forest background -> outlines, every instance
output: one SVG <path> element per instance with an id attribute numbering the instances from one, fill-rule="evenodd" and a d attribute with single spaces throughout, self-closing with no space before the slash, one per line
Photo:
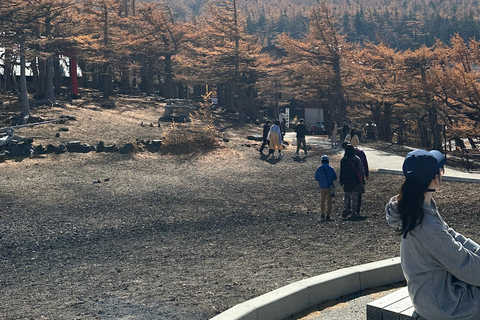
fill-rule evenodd
<path id="1" fill-rule="evenodd" d="M 416 145 L 427 148 L 442 149 L 442 135 L 448 140 L 457 137 L 478 137 L 480 113 L 479 67 L 480 45 L 476 39 L 480 31 L 479 0 L 448 1 L 440 0 L 396 1 L 392 0 L 335 0 L 326 2 L 313 0 L 179 0 L 160 1 L 115 0 L 2 0 L 0 7 L 0 95 L 16 94 L 22 111 L 17 123 L 29 121 L 31 103 L 51 102 L 72 97 L 65 87 L 69 85 L 62 76 L 60 59 L 71 65 L 78 60 L 82 73 L 79 85 L 101 90 L 104 99 L 111 99 L 116 93 L 156 94 L 166 98 L 184 98 L 190 94 L 198 96 L 207 94 L 218 97 L 218 105 L 224 112 L 236 115 L 240 124 L 266 117 L 275 117 L 285 104 L 323 107 L 327 128 L 348 118 L 357 128 L 374 122 L 379 139 Z M 288 103 L 278 98 L 287 92 L 293 97 Z"/>

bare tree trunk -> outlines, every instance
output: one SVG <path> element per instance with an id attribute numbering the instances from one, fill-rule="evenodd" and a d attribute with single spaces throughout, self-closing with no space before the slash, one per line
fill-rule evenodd
<path id="1" fill-rule="evenodd" d="M 172 66 L 171 55 L 165 55 L 165 98 L 172 98 L 173 96 L 173 89 L 172 70 Z"/>
<path id="2" fill-rule="evenodd" d="M 54 86 L 54 67 L 53 65 L 54 61 L 53 56 L 49 56 L 47 59 L 46 63 L 45 78 L 45 99 L 50 101 L 53 102 L 55 101 Z"/>
<path id="3" fill-rule="evenodd" d="M 104 66 L 103 83 L 103 97 L 105 98 L 109 98 L 112 94 L 113 96 L 113 88 L 112 77 L 110 73 L 110 65 L 107 61 Z"/>
<path id="4" fill-rule="evenodd" d="M 236 111 L 235 108 L 234 93 L 232 89 L 232 85 L 231 83 L 227 83 L 225 86 L 225 103 L 226 111 L 232 113 Z"/>
<path id="5" fill-rule="evenodd" d="M 337 123 L 341 123 L 346 117 L 346 105 L 345 101 L 344 92 L 341 75 L 340 56 L 335 56 L 332 62 L 333 71 L 334 77 L 333 82 L 334 96 L 336 111 L 336 119 Z"/>
<path id="6" fill-rule="evenodd" d="M 429 138 L 427 126 L 425 123 L 425 120 L 423 116 L 419 121 L 418 124 L 420 135 L 421 143 L 422 147 L 429 148 L 431 140 Z"/>
<path id="7" fill-rule="evenodd" d="M 62 76 L 60 66 L 59 56 L 55 54 L 54 59 L 54 65 L 53 63 L 54 71 L 54 93 L 58 95 L 61 94 Z"/>
<path id="8" fill-rule="evenodd" d="M 20 44 L 20 69 L 21 73 L 20 78 L 20 82 L 19 99 L 21 107 L 21 117 L 20 124 L 27 123 L 30 115 L 30 110 L 29 106 L 28 97 L 26 77 L 26 69 L 25 46 L 25 39 L 21 37 Z"/>
<path id="9" fill-rule="evenodd" d="M 433 149 L 437 150 L 442 151 L 442 144 L 441 129 L 441 125 L 438 124 L 438 120 L 436 108 L 437 107 L 433 106 L 429 109 L 428 115 L 429 113 L 429 123 L 431 131 L 433 135 Z"/>
<path id="10" fill-rule="evenodd" d="M 35 88 L 35 99 L 41 99 L 45 98 L 45 85 L 46 63 L 44 59 L 40 58 L 38 58 L 38 62 L 37 66 L 38 70 L 38 75 Z"/>
<path id="11" fill-rule="evenodd" d="M 38 66 L 37 62 L 38 58 L 34 57 L 32 61 L 31 62 L 31 67 L 33 79 L 32 83 L 32 87 L 33 87 L 36 93 L 37 93 L 38 85 L 39 81 Z"/>

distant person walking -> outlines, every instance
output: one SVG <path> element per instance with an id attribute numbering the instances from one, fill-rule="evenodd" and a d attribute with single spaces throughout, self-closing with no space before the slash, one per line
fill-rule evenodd
<path id="1" fill-rule="evenodd" d="M 348 134 L 350 130 L 350 128 L 346 121 L 347 120 L 343 120 L 343 126 L 341 131 L 340 132 L 340 138 L 342 142 L 346 140 L 345 139 Z"/>
<path id="2" fill-rule="evenodd" d="M 344 141 L 349 143 L 350 144 L 355 148 L 358 147 L 359 143 L 359 138 L 355 131 L 356 130 L 352 128 L 350 131 L 350 133 L 346 136 Z"/>
<path id="3" fill-rule="evenodd" d="M 340 165 L 340 183 L 343 187 L 345 193 L 344 200 L 344 210 L 342 216 L 344 218 L 352 214 L 357 217 L 358 196 L 362 189 L 364 182 L 364 173 L 362 164 L 360 159 L 355 155 L 355 151 L 353 145 L 346 145 L 344 156 L 341 160 Z M 351 210 L 349 207 L 351 204 Z"/>
<path id="4" fill-rule="evenodd" d="M 301 147 L 304 151 L 305 154 L 307 154 L 306 139 L 306 137 L 307 129 L 304 123 L 304 119 L 300 119 L 298 124 L 296 125 L 295 130 L 296 134 L 297 144 L 296 154 L 299 155 L 299 151 Z"/>
<path id="5" fill-rule="evenodd" d="M 269 157 L 274 157 L 274 150 L 278 150 L 280 158 L 282 155 L 282 136 L 279 124 L 281 124 L 277 120 L 274 125 L 271 127 L 267 137 L 267 140 L 269 140 Z"/>
<path id="6" fill-rule="evenodd" d="M 270 120 L 267 120 L 263 126 L 263 133 L 262 140 L 262 144 L 259 151 L 262 155 L 263 153 L 263 151 L 266 145 L 269 144 L 268 136 L 270 129 Z"/>
<path id="7" fill-rule="evenodd" d="M 332 205 L 332 196 L 334 196 L 334 192 L 330 188 L 334 185 L 334 181 L 337 179 L 337 175 L 333 167 L 329 165 L 329 157 L 326 155 L 322 155 L 321 160 L 322 164 L 316 169 L 315 176 L 315 180 L 319 183 L 321 198 L 321 212 L 320 221 L 332 221 L 331 217 Z"/>
<path id="8" fill-rule="evenodd" d="M 331 146 L 333 147 L 338 146 L 338 139 L 337 134 L 338 136 L 338 130 L 341 128 L 338 128 L 335 122 L 334 122 L 332 126 L 331 135 Z"/>

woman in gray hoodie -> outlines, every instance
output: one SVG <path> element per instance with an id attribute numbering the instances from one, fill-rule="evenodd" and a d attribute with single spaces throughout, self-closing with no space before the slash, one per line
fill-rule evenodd
<path id="1" fill-rule="evenodd" d="M 389 224 L 397 229 L 402 236 L 401 241 L 401 263 L 404 275 L 407 281 L 408 290 L 415 309 L 419 315 L 429 320 L 458 319 L 480 319 L 480 245 L 450 228 L 440 215 L 432 196 L 436 189 L 440 186 L 446 160 L 443 154 L 437 151 L 416 150 L 409 153 L 405 159 L 403 166 L 403 172 L 406 179 L 401 188 L 399 195 L 392 198 L 386 207 L 386 217 Z"/>

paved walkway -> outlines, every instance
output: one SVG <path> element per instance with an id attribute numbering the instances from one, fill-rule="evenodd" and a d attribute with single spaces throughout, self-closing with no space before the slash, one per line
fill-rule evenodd
<path id="1" fill-rule="evenodd" d="M 396 286 L 392 288 L 385 287 L 365 290 L 363 292 L 357 293 L 337 299 L 332 301 L 328 301 L 316 307 L 310 311 L 308 310 L 302 313 L 292 317 L 288 320 L 366 320 L 366 305 L 371 302 L 380 298 L 401 288 L 401 286 Z"/>
<path id="2" fill-rule="evenodd" d="M 404 157 L 363 146 L 359 146 L 366 153 L 370 170 L 371 171 L 377 171 L 387 173 L 391 173 L 402 174 L 402 168 Z M 448 157 L 447 162 L 444 179 L 447 180 L 455 180 L 459 181 L 480 183 L 480 173 L 473 173 L 454 169 L 448 166 Z M 307 145 L 314 145 L 330 149 L 331 145 L 330 140 L 323 136 L 307 136 Z M 284 138 L 291 143 L 295 133 L 289 131 Z M 336 149 L 338 153 L 343 153 L 343 149 L 340 147 Z"/>

